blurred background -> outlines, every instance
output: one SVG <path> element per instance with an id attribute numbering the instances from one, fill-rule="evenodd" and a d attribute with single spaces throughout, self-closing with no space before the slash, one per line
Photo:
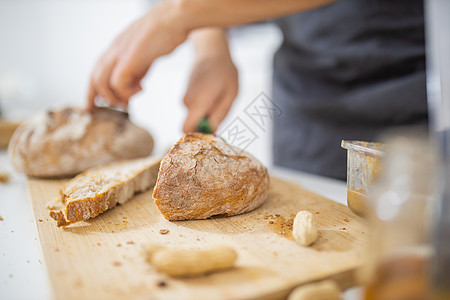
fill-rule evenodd
<path id="1" fill-rule="evenodd" d="M 69 106 L 84 106 L 90 72 L 101 53 L 128 24 L 143 14 L 159 1 L 138 0 L 0 0 L 0 107 L 3 119 L 21 121 L 39 110 Z M 183 135 L 181 129 L 186 113 L 182 101 L 188 80 L 193 57 L 191 43 L 188 41 L 171 54 L 156 61 L 143 81 L 144 90 L 133 98 L 130 105 L 130 115 L 132 120 L 152 133 L 156 141 L 156 154 L 162 154 Z M 244 112 L 245 107 L 255 99 L 262 91 L 269 96 L 271 92 L 271 70 L 273 54 L 281 42 L 281 35 L 277 28 L 269 23 L 265 23 L 231 29 L 229 33 L 231 52 L 239 71 L 240 89 L 235 105 L 222 126 L 224 128 L 239 116 L 244 123 L 252 122 Z M 246 148 L 265 164 L 270 165 L 270 126 L 264 131 L 253 125 L 257 138 Z"/>

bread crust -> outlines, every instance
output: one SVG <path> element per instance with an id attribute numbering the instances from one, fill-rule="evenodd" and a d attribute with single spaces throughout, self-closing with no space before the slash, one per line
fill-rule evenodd
<path id="1" fill-rule="evenodd" d="M 122 204 L 133 198 L 135 194 L 148 190 L 155 185 L 156 180 L 159 168 L 160 159 L 152 157 L 149 158 L 119 161 L 111 163 L 107 165 L 91 169 L 75 177 L 66 184 L 60 191 L 60 199 L 65 205 L 64 211 L 50 211 L 50 217 L 57 221 L 57 227 L 64 227 L 74 223 L 96 217 L 101 213 L 114 207 L 118 204 Z"/>
<path id="2" fill-rule="evenodd" d="M 156 205 L 163 216 L 169 220 L 204 219 L 219 216 L 230 216 L 250 211 L 261 205 L 266 199 L 270 183 L 267 169 L 255 158 L 249 154 L 227 143 L 219 136 L 197 133 L 189 133 L 179 140 L 162 160 L 153 196 Z"/>
<path id="3" fill-rule="evenodd" d="M 60 110 L 44 112 L 21 124 L 14 134 L 9 145 L 9 156 L 12 163 L 17 170 L 31 176 L 40 177 L 67 177 L 75 175 L 89 168 L 104 164 L 121 159 L 131 159 L 149 156 L 153 149 L 153 138 L 147 131 L 130 122 L 126 113 L 119 112 L 106 108 L 96 108 L 90 113 L 78 108 L 66 108 Z"/>

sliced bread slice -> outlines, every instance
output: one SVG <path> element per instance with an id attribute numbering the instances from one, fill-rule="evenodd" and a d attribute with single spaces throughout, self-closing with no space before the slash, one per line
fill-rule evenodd
<path id="1" fill-rule="evenodd" d="M 57 227 L 64 227 L 74 223 L 96 217 L 101 213 L 112 208 L 118 204 L 123 204 L 132 198 L 137 193 L 145 191 L 154 186 L 156 181 L 160 162 L 159 158 L 151 157 L 142 159 L 124 160 L 90 169 L 75 177 L 66 184 L 61 190 L 60 200 L 65 204 L 65 209 L 60 211 L 51 211 L 50 216 L 57 221 Z"/>

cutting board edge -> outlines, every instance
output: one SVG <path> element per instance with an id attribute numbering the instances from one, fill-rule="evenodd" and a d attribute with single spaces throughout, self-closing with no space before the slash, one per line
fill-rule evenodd
<path id="1" fill-rule="evenodd" d="M 291 292 L 296 288 L 302 286 L 325 280 L 334 280 L 343 292 L 349 288 L 357 286 L 359 283 L 356 278 L 356 274 L 359 268 L 355 267 L 331 276 L 326 276 L 314 279 L 297 285 L 293 285 L 287 288 L 256 297 L 252 297 L 241 299 L 234 299 L 237 300 L 269 300 L 286 299 Z"/>
<path id="2" fill-rule="evenodd" d="M 46 277 L 49 287 L 50 299 L 55 300 L 57 299 L 55 294 L 56 288 L 55 286 L 56 284 L 52 279 L 50 274 L 47 260 L 46 255 L 44 255 L 45 250 L 44 250 L 42 242 L 43 238 L 41 231 L 39 228 L 38 220 L 37 217 L 35 213 L 35 207 L 33 201 L 33 199 L 30 193 L 31 192 L 30 185 L 30 180 L 31 178 L 27 176 L 26 184 L 27 190 L 27 195 L 29 203 L 30 203 L 34 222 L 34 227 L 37 234 L 38 242 L 43 264 L 44 266 Z"/>

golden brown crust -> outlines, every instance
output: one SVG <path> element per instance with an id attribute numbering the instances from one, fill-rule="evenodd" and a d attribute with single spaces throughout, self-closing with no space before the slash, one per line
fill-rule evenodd
<path id="1" fill-rule="evenodd" d="M 64 227 L 71 224 L 65 219 L 64 214 L 62 211 L 57 211 L 59 212 L 53 211 L 51 211 L 49 215 L 50 215 L 50 217 L 57 221 L 57 226 L 60 227 Z"/>
<path id="2" fill-rule="evenodd" d="M 189 133 L 179 140 L 162 160 L 153 196 L 155 203 L 163 216 L 169 220 L 204 219 L 217 216 L 231 216 L 253 210 L 265 201 L 269 187 L 269 177 L 266 168 L 252 156 L 241 150 L 228 144 L 220 137 L 198 133 Z"/>
<path id="3" fill-rule="evenodd" d="M 148 156 L 153 151 L 153 137 L 145 130 L 135 125 L 129 121 L 127 114 L 104 108 L 98 108 L 89 113 L 77 108 L 67 108 L 39 114 L 19 126 L 12 138 L 9 147 L 9 155 L 13 164 L 17 170 L 31 176 L 44 177 L 59 177 L 72 176 L 89 168 L 104 164 L 121 159 L 130 159 Z"/>
<path id="4" fill-rule="evenodd" d="M 116 162 L 89 170 L 77 176 L 67 183 L 61 190 L 61 201 L 66 204 L 64 211 L 50 211 L 50 217 L 57 221 L 57 227 L 64 227 L 74 223 L 96 217 L 101 213 L 112 208 L 118 204 L 122 204 L 131 199 L 137 193 L 145 191 L 154 186 L 157 176 L 160 160 L 156 158 L 148 158 Z"/>

